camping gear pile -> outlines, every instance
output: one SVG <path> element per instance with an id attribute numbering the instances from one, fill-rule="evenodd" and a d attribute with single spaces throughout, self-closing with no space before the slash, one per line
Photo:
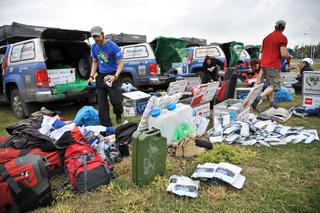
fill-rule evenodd
<path id="1" fill-rule="evenodd" d="M 288 110 L 281 108 L 276 109 L 272 108 L 260 113 L 258 117 L 250 113 L 250 107 L 256 96 L 261 92 L 263 85 L 259 85 L 250 89 L 244 100 L 230 99 L 234 95 L 235 86 L 219 88 L 217 83 L 190 86 L 190 82 L 181 79 L 169 86 L 170 90 L 149 97 L 135 98 L 128 96 L 127 106 L 132 108 L 135 115 L 143 113 L 139 124 L 128 122 L 116 128 L 101 126 L 97 110 L 90 106 L 86 106 L 79 110 L 74 120 L 68 121 L 55 112 L 44 109 L 34 113 L 27 119 L 6 128 L 11 137 L 5 139 L 0 146 L 0 186 L 1 192 L 0 211 L 16 209 L 20 211 L 27 211 L 42 206 L 50 205 L 53 198 L 48 180 L 55 175 L 64 173 L 65 177 L 61 190 L 69 183 L 75 193 L 84 193 L 98 188 L 109 183 L 114 176 L 111 166 L 121 161 L 122 157 L 129 156 L 129 145 L 132 141 L 132 182 L 138 186 L 146 185 L 152 182 L 156 176 L 165 174 L 167 153 L 178 158 L 190 159 L 213 148 L 213 143 L 222 142 L 230 144 L 265 146 L 276 146 L 291 143 L 310 143 L 319 139 L 317 130 L 306 130 L 302 127 L 290 127 L 281 125 L 301 108 Z M 228 184 L 237 189 L 242 189 L 246 179 L 241 173 L 242 168 L 222 161 L 218 164 L 208 162 L 198 166 L 190 178 L 183 176 L 171 175 L 167 191 L 182 196 L 197 197 L 200 181 L 216 184 Z M 210 110 L 199 113 L 195 108 L 209 103 L 213 99 L 220 100 L 219 104 L 214 105 L 213 121 L 214 127 L 208 131 Z M 229 80 L 234 77 L 234 70 L 230 69 L 226 73 L 225 85 L 237 82 Z M 318 112 L 317 105 L 314 111 Z"/>
<path id="2" fill-rule="evenodd" d="M 191 103 L 183 100 L 186 93 L 181 91 L 180 88 L 170 85 L 169 88 L 175 88 L 173 92 L 163 93 L 161 97 L 151 96 L 146 106 L 137 130 L 133 136 L 133 143 L 135 148 L 133 150 L 132 178 L 133 182 L 139 185 L 145 185 L 149 183 L 158 175 L 164 174 L 165 170 L 165 156 L 164 151 L 167 147 L 167 153 L 178 158 L 190 159 L 213 148 L 213 144 L 219 142 L 224 142 L 228 144 L 253 145 L 260 146 L 275 146 L 284 145 L 290 143 L 309 143 L 319 140 L 318 134 L 316 130 L 306 130 L 302 127 L 290 127 L 280 124 L 290 119 L 292 112 L 282 108 L 271 108 L 260 113 L 258 117 L 250 113 L 251 105 L 257 96 L 261 91 L 264 85 L 259 85 L 250 89 L 245 99 L 241 100 L 224 98 L 221 103 L 214 105 L 214 127 L 207 131 L 209 121 L 204 114 L 201 116 L 194 113 L 191 104 L 181 104 L 184 103 Z M 239 190 L 242 188 L 246 178 L 240 174 L 242 168 L 223 162 L 216 164 L 209 162 L 203 165 L 199 165 L 192 177 L 200 180 L 204 180 L 210 183 L 223 184 L 227 183 Z M 184 176 L 178 176 L 174 175 L 170 177 L 167 191 L 171 192 L 180 196 L 197 197 L 200 183 Z M 215 92 L 223 91 L 225 93 L 234 93 L 234 91 L 225 91 L 214 89 Z M 202 98 L 206 96 L 206 90 L 203 90 Z M 205 85 L 195 86 L 194 88 L 203 88 Z M 201 91 L 190 93 L 199 95 Z M 197 98 L 191 97 L 192 101 Z M 184 83 L 179 80 L 181 85 Z"/>
<path id="3" fill-rule="evenodd" d="M 10 136 L 7 138 L 1 138 L 0 149 L 0 212 L 8 211 L 19 212 L 29 211 L 40 206 L 51 205 L 53 198 L 50 185 L 48 180 L 55 175 L 64 173 L 65 177 L 65 182 L 61 184 L 61 191 L 66 185 L 71 184 L 72 188 L 75 193 L 84 193 L 95 189 L 110 182 L 114 175 L 110 166 L 111 165 L 121 161 L 122 157 L 129 155 L 128 144 L 131 140 L 131 135 L 137 128 L 137 124 L 133 123 L 128 123 L 117 128 L 98 126 L 99 122 L 97 114 L 92 107 L 85 107 L 79 111 L 75 119 L 75 123 L 67 120 L 55 112 L 44 109 L 34 113 L 28 118 L 6 128 Z"/>

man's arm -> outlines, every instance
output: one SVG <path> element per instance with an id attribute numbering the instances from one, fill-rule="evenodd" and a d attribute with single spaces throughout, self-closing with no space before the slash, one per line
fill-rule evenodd
<path id="1" fill-rule="evenodd" d="M 287 53 L 287 48 L 285 46 L 281 46 L 280 49 L 281 57 L 283 57 L 287 59 L 285 60 L 290 60 L 290 56 L 288 52 Z"/>
<path id="2" fill-rule="evenodd" d="M 118 67 L 117 65 L 117 70 L 115 74 L 114 76 L 113 74 L 112 78 L 111 76 L 108 81 L 112 83 L 114 81 L 119 77 L 122 71 L 123 67 L 123 61 L 122 59 L 118 59 L 117 62 Z"/>
<path id="3" fill-rule="evenodd" d="M 123 61 L 124 60 L 121 59 L 117 60 L 117 63 L 118 67 L 117 65 L 117 70 L 115 74 L 115 76 L 117 79 L 120 75 L 122 71 L 123 67 Z"/>
<path id="4" fill-rule="evenodd" d="M 92 58 L 92 65 L 89 79 L 88 80 L 88 84 L 92 84 L 94 76 L 97 70 L 98 65 L 97 60 L 96 58 Z"/>
<path id="5" fill-rule="evenodd" d="M 93 58 L 92 59 L 92 67 L 91 68 L 90 77 L 93 77 L 97 70 L 98 64 L 97 59 Z"/>

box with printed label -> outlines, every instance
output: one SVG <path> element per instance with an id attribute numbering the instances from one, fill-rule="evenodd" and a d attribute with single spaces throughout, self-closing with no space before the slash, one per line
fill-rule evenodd
<path id="1" fill-rule="evenodd" d="M 303 106 L 311 106 L 320 105 L 320 95 L 312 95 L 306 94 L 304 95 L 303 96 Z"/>
<path id="2" fill-rule="evenodd" d="M 201 104 L 192 108 L 193 116 L 197 116 L 208 117 L 210 116 L 210 102 L 202 104 Z"/>
<path id="3" fill-rule="evenodd" d="M 235 93 L 234 99 L 237 99 L 244 100 L 252 89 L 252 87 L 244 87 L 240 88 L 236 88 Z"/>
<path id="4" fill-rule="evenodd" d="M 214 105 L 213 112 L 214 116 L 220 116 L 228 114 L 233 111 L 236 120 L 239 120 L 244 121 L 248 119 L 250 111 L 250 107 L 262 90 L 263 86 L 263 84 L 262 84 L 258 86 L 251 89 L 251 90 L 244 100 L 233 99 L 229 99 L 222 102 L 218 104 Z"/>
<path id="5" fill-rule="evenodd" d="M 148 94 L 140 91 L 135 91 L 133 92 L 123 93 L 123 98 L 124 116 L 125 116 L 129 117 L 141 114 L 143 114 L 144 111 L 149 99 L 152 96 Z"/>
<path id="6" fill-rule="evenodd" d="M 68 68 L 64 69 L 51 69 L 47 70 L 49 83 L 49 87 L 56 86 L 54 85 L 61 84 L 70 83 L 75 82 L 76 78 L 75 77 L 76 69 L 74 68 Z"/>

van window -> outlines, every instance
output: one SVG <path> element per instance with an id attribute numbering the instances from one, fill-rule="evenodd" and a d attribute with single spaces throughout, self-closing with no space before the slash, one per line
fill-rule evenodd
<path id="1" fill-rule="evenodd" d="M 123 58 L 126 59 L 139 58 L 148 57 L 149 54 L 148 53 L 146 46 L 142 45 L 139 46 L 128 47 L 124 47 L 123 50 Z"/>
<path id="2" fill-rule="evenodd" d="M 26 60 L 34 59 L 35 57 L 35 53 L 34 42 L 28 42 L 28 43 L 16 45 L 14 46 L 13 47 L 10 58 L 10 62 L 16 62 Z"/>
<path id="3" fill-rule="evenodd" d="M 210 47 L 208 48 L 197 48 L 195 54 L 195 58 L 201 58 L 206 56 L 207 55 L 213 57 L 217 57 L 221 56 L 221 54 L 219 50 L 217 49 L 219 48 L 214 47 Z"/>

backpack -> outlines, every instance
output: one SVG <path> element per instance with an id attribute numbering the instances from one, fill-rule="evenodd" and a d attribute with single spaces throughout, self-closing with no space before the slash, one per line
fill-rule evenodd
<path id="1" fill-rule="evenodd" d="M 18 208 L 15 212 L 32 210 L 40 206 L 45 206 L 51 204 L 52 200 L 51 188 L 49 184 L 47 172 L 43 163 L 42 158 L 38 155 L 29 154 L 25 156 L 14 159 L 4 164 L 0 164 L 0 210 L 8 210 L 7 206 L 8 207 L 14 207 Z"/>
<path id="2" fill-rule="evenodd" d="M 111 179 L 111 172 L 108 165 L 92 147 L 85 143 L 81 142 L 79 143 L 75 143 L 68 146 L 65 152 L 65 168 L 74 189 L 78 193 L 83 193 L 94 189 L 102 185 L 105 185 L 109 183 Z"/>
<path id="3" fill-rule="evenodd" d="M 32 149 L 17 149 L 9 147 L 10 148 L 0 148 L 0 164 L 3 164 L 8 162 L 16 158 L 28 155 L 29 154 L 35 154 L 40 155 L 43 160 L 45 167 L 47 170 L 49 177 L 50 177 L 56 174 L 63 173 L 63 160 L 61 155 L 58 151 L 50 152 L 44 152 L 39 149 L 40 148 Z"/>

